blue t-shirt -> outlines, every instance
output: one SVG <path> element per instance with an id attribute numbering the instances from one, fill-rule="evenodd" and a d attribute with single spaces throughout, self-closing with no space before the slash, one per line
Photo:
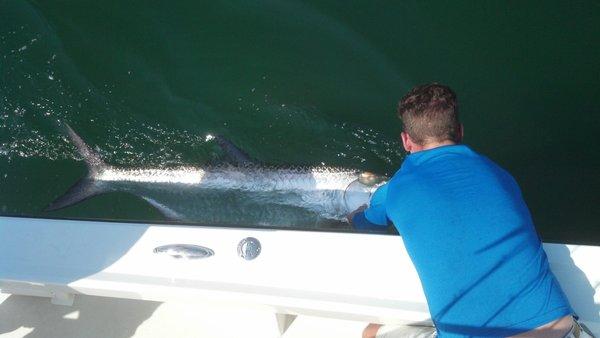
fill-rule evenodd
<path id="1" fill-rule="evenodd" d="M 550 268 L 540 240 L 534 228 L 530 214 L 517 184 L 510 174 L 485 157 L 478 154 L 465 145 L 450 145 L 414 153 L 407 156 L 400 169 L 387 184 L 379 188 L 373 196 L 369 207 L 365 212 L 356 215 L 353 220 L 358 228 L 386 226 L 391 220 L 403 238 L 407 250 L 418 272 L 428 303 L 431 315 L 440 337 L 506 337 L 524 332 L 573 313 L 568 301 Z"/>

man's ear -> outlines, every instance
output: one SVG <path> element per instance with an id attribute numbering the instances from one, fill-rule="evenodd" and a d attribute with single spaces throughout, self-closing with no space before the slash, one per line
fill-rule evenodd
<path id="1" fill-rule="evenodd" d="M 407 133 L 403 131 L 402 133 L 401 131 L 401 138 L 405 151 L 410 153 L 412 150 L 412 141 Z"/>
<path id="2" fill-rule="evenodd" d="M 464 126 L 461 122 L 461 124 L 459 124 L 459 131 L 458 135 L 459 139 L 458 138 L 458 143 L 461 143 L 463 139 L 464 135 Z"/>

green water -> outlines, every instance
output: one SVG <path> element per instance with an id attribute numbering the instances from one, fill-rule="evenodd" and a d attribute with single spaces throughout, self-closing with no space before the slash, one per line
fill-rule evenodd
<path id="1" fill-rule="evenodd" d="M 201 164 L 218 159 L 219 149 L 204 138 L 208 132 L 224 134 L 259 161 L 275 164 L 344 166 L 391 174 L 399 167 L 404 156 L 397 139 L 401 127 L 395 116 L 396 101 L 413 85 L 434 81 L 446 83 L 458 92 L 467 143 L 508 169 L 519 182 L 544 241 L 600 244 L 600 163 L 598 133 L 600 109 L 600 6 L 594 1 L 563 2 L 427 1 L 211 1 L 148 2 L 144 1 L 24 1 L 0 0 L 0 214 L 54 217 L 141 220 L 163 220 L 162 216 L 140 199 L 121 193 L 104 194 L 58 212 L 46 213 L 41 210 L 85 173 L 85 168 L 57 125 L 57 121 L 67 121 L 112 164 L 125 167 L 142 166 L 150 167 Z"/>

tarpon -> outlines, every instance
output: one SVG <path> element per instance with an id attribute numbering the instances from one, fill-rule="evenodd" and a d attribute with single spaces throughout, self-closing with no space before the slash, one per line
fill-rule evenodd
<path id="1" fill-rule="evenodd" d="M 46 211 L 62 209 L 97 195 L 110 192 L 128 192 L 145 200 L 169 219 L 197 222 L 207 224 L 295 226 L 307 226 L 344 221 L 347 214 L 364 204 L 368 204 L 371 195 L 384 179 L 372 173 L 351 169 L 326 167 L 275 167 L 256 164 L 240 149 L 223 137 L 215 136 L 215 140 L 230 159 L 229 163 L 202 167 L 184 167 L 160 169 L 150 168 L 124 169 L 109 165 L 76 134 L 71 127 L 65 124 L 67 134 L 87 165 L 88 173 L 61 196 L 48 205 Z"/>

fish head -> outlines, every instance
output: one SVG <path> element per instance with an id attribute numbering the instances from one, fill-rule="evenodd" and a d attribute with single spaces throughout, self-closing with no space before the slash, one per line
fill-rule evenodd
<path id="1" fill-rule="evenodd" d="M 386 178 L 368 171 L 364 171 L 359 174 L 358 181 L 362 184 L 368 187 L 375 187 L 375 189 L 379 186 L 381 182 L 383 182 Z"/>
<path id="2" fill-rule="evenodd" d="M 346 188 L 344 192 L 344 204 L 348 213 L 353 211 L 364 205 L 368 206 L 372 195 L 381 185 L 385 184 L 386 177 L 375 174 L 371 172 L 366 171 L 360 173 L 357 179 L 351 182 Z"/>

